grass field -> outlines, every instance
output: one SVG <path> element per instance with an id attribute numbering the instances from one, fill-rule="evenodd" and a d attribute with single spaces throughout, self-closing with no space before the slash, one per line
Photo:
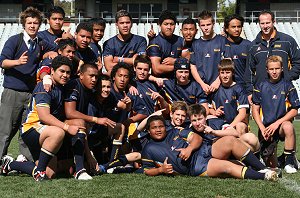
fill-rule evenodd
<path id="1" fill-rule="evenodd" d="M 107 174 L 100 176 L 96 176 L 92 181 L 77 181 L 72 178 L 60 178 L 41 183 L 35 182 L 31 177 L 23 175 L 15 176 L 0 177 L 0 197 L 216 197 L 220 198 L 227 197 L 270 197 L 274 198 L 279 197 L 300 197 L 300 172 L 292 175 L 284 174 L 282 179 L 275 183 L 271 182 L 263 181 L 228 179 L 223 179 L 196 177 L 188 177 L 184 176 L 168 177 L 161 176 L 155 177 L 148 177 L 144 175 L 134 174 Z M 9 153 L 16 157 L 18 151 L 16 137 L 9 149 Z M 300 121 L 295 122 L 298 143 L 300 141 Z M 251 129 L 256 132 L 257 127 L 251 121 Z M 280 144 L 280 154 L 282 150 L 282 144 Z M 298 159 L 300 158 L 300 153 L 297 153 Z"/>

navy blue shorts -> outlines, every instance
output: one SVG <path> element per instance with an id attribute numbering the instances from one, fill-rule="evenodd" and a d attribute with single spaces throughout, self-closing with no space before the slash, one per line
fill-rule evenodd
<path id="1" fill-rule="evenodd" d="M 207 171 L 207 166 L 209 161 L 212 157 L 211 152 L 211 148 L 212 146 L 210 144 L 202 143 L 201 147 L 194 153 L 191 163 L 190 173 L 188 173 L 192 176 L 206 176 L 205 172 Z"/>

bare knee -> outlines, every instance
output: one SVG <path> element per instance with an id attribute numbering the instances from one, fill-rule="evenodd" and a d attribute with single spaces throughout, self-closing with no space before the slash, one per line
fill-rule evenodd
<path id="1" fill-rule="evenodd" d="M 256 135 L 252 133 L 248 132 L 250 133 L 247 133 L 243 134 L 240 138 L 251 150 L 251 151 L 255 152 L 255 151 L 259 150 L 260 145 L 259 142 L 259 141 Z"/>
<path id="2" fill-rule="evenodd" d="M 248 126 L 244 123 L 242 122 L 238 122 L 236 125 L 236 130 L 238 131 L 239 135 L 239 137 L 242 136 L 242 135 L 247 133 Z"/>
<path id="3" fill-rule="evenodd" d="M 282 132 L 286 138 L 287 135 L 288 136 L 294 136 L 294 128 L 293 124 L 289 121 L 286 121 L 282 123 Z"/>

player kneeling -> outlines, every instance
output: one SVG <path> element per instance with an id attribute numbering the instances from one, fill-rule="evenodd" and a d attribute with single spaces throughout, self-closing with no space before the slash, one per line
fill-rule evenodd
<path id="1" fill-rule="evenodd" d="M 51 79 L 53 82 L 53 88 L 48 92 L 45 91 L 42 82 L 38 83 L 33 92 L 30 104 L 27 110 L 27 117 L 21 128 L 21 137 L 27 145 L 33 157 L 34 162 L 30 161 L 22 162 L 14 161 L 12 157 L 8 156 L 4 156 L 2 159 L 1 173 L 5 175 L 12 170 L 16 170 L 33 176 L 36 181 L 42 181 L 54 176 L 57 164 L 50 162 L 59 150 L 63 142 L 65 135 L 69 134 L 71 136 L 75 138 L 83 134 L 79 131 L 83 128 L 73 125 L 68 125 L 63 122 L 65 118 L 64 115 L 64 109 L 63 100 L 64 86 L 68 81 L 70 77 L 72 65 L 71 61 L 66 57 L 58 56 L 52 61 L 51 75 Z M 86 172 L 82 171 L 78 179 L 82 178 L 84 179 L 91 178 Z M 75 161 L 76 164 L 82 162 Z"/>

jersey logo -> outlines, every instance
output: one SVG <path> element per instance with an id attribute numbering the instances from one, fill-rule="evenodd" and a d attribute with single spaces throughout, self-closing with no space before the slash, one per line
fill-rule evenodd
<path id="1" fill-rule="evenodd" d="M 225 103 L 229 103 L 229 100 L 227 99 L 226 98 Z"/>
<path id="2" fill-rule="evenodd" d="M 177 50 L 182 50 L 182 48 L 181 47 L 177 47 Z"/>
<path id="3" fill-rule="evenodd" d="M 214 49 L 214 52 L 220 52 L 220 49 Z"/>
<path id="4" fill-rule="evenodd" d="M 132 54 L 135 52 L 132 50 L 130 50 L 129 53 Z"/>
<path id="5" fill-rule="evenodd" d="M 177 148 L 175 146 L 171 146 L 171 150 L 173 151 Z"/>
<path id="6" fill-rule="evenodd" d="M 247 54 L 245 53 L 241 53 L 242 56 L 247 56 Z"/>
<path id="7" fill-rule="evenodd" d="M 238 59 L 238 57 L 239 56 L 235 55 L 234 54 L 233 59 Z"/>
<path id="8" fill-rule="evenodd" d="M 205 56 L 206 58 L 210 58 L 210 54 L 208 52 Z"/>
<path id="9" fill-rule="evenodd" d="M 285 95 L 285 91 L 281 91 L 281 94 L 284 95 Z"/>
<path id="10" fill-rule="evenodd" d="M 278 99 L 277 95 L 273 95 L 272 99 Z"/>
<path id="11" fill-rule="evenodd" d="M 256 51 L 260 51 L 261 49 L 259 46 Z"/>
<path id="12" fill-rule="evenodd" d="M 235 100 L 236 100 L 236 96 L 232 96 L 232 99 Z"/>
<path id="13" fill-rule="evenodd" d="M 171 55 L 171 56 L 175 56 L 173 55 L 175 54 L 172 50 Z"/>
<path id="14" fill-rule="evenodd" d="M 71 96 L 71 99 L 76 100 L 77 100 L 77 97 L 75 96 Z"/>
<path id="15" fill-rule="evenodd" d="M 138 96 L 141 98 L 143 98 L 143 95 L 141 94 Z"/>
<path id="16" fill-rule="evenodd" d="M 194 99 L 196 97 L 192 95 L 190 96 L 189 97 L 189 98 Z"/>
<path id="17" fill-rule="evenodd" d="M 281 44 L 277 44 L 273 46 L 275 47 L 273 48 L 281 48 Z"/>

